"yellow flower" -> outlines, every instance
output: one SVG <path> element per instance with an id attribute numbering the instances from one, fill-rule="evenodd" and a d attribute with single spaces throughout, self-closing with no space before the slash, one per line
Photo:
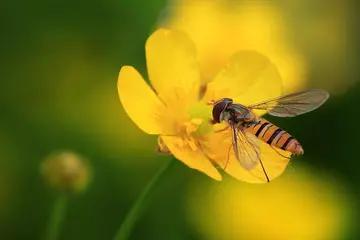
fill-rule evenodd
<path id="1" fill-rule="evenodd" d="M 139 73 L 132 66 L 123 66 L 120 71 L 118 81 L 118 91 L 120 100 L 126 112 L 139 128 L 149 134 L 159 135 L 159 148 L 168 150 L 178 159 L 191 168 L 198 170 L 217 180 L 221 180 L 221 176 L 212 162 L 215 162 L 223 168 L 228 159 L 228 150 L 231 144 L 231 133 L 227 131 L 215 134 L 212 127 L 208 122 L 211 117 L 211 108 L 205 104 L 209 100 L 215 100 L 225 97 L 231 97 L 238 103 L 248 104 L 281 95 L 281 78 L 276 68 L 268 58 L 256 52 L 251 51 L 235 53 L 229 60 L 227 65 L 210 82 L 204 84 L 200 74 L 195 45 L 185 33 L 179 30 L 159 29 L 152 34 L 148 39 L 145 46 L 146 52 L 147 70 L 150 82 L 154 90 L 147 84 Z M 280 175 L 284 170 L 289 160 L 281 157 L 265 144 L 261 144 L 262 157 L 268 173 L 272 179 Z M 231 155 L 225 171 L 240 180 L 251 182 L 267 182 L 259 166 L 251 172 L 244 171 Z"/>
<path id="2" fill-rule="evenodd" d="M 207 1 L 199 0 L 174 0 L 169 7 L 168 18 L 162 18 L 159 24 L 161 26 L 172 27 L 180 29 L 187 33 L 193 40 L 198 48 L 201 71 L 202 76 L 205 80 L 212 79 L 215 75 L 225 64 L 228 58 L 235 52 L 243 50 L 255 50 L 269 57 L 276 64 L 283 79 L 284 92 L 291 92 L 297 90 L 303 86 L 305 82 L 306 67 L 304 58 L 294 47 L 287 38 L 285 23 L 283 17 L 274 4 L 268 1 L 240 1 L 218 0 Z"/>
<path id="3" fill-rule="evenodd" d="M 345 231 L 351 230 L 349 225 L 352 219 L 351 211 L 356 208 L 344 190 L 344 185 L 339 181 L 323 175 L 319 177 L 319 173 L 313 174 L 304 168 L 299 166 L 295 172 L 288 172 L 279 179 L 269 184 L 255 185 L 242 184 L 235 181 L 224 180 L 221 185 L 217 184 L 205 185 L 197 181 L 192 184 L 189 193 L 189 206 L 188 210 L 189 218 L 200 233 L 204 233 L 205 239 L 209 240 L 228 239 L 273 240 L 299 240 L 342 239 Z"/>

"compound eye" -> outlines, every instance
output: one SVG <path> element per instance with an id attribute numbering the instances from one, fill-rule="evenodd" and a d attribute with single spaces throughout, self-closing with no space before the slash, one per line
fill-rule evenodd
<path id="1" fill-rule="evenodd" d="M 221 113 L 225 110 L 228 104 L 226 101 L 220 101 L 216 103 L 213 107 L 212 112 L 213 118 L 215 122 L 219 123 L 221 122 L 220 117 Z"/>

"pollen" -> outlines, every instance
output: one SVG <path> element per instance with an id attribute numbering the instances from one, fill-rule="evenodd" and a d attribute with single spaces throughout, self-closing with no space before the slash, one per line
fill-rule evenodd
<path id="1" fill-rule="evenodd" d="M 198 144 L 195 136 L 200 127 L 204 122 L 204 120 L 200 118 L 194 118 L 187 122 L 186 122 L 181 126 L 180 135 L 182 139 L 182 142 L 177 145 L 180 147 L 188 147 L 193 151 L 197 151 L 198 149 Z"/>
<path id="2" fill-rule="evenodd" d="M 183 127 L 183 132 L 185 132 L 185 136 L 186 135 L 188 136 L 197 131 L 198 128 L 199 127 L 191 122 L 186 122 Z"/>
<path id="3" fill-rule="evenodd" d="M 186 135 L 187 136 L 191 136 L 196 133 L 203 124 L 205 122 L 204 119 L 198 118 L 194 118 L 189 121 L 184 123 L 183 124 L 180 129 L 181 133 Z"/>
<path id="4" fill-rule="evenodd" d="M 197 143 L 194 139 L 190 138 L 186 140 L 187 145 L 191 148 L 192 151 L 196 151 L 198 150 Z"/>
<path id="5" fill-rule="evenodd" d="M 190 121 L 193 125 L 200 126 L 202 123 L 203 125 L 204 120 L 200 118 L 195 118 Z"/>

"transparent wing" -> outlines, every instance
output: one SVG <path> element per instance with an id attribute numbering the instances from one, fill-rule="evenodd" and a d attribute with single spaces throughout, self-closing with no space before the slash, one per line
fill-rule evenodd
<path id="1" fill-rule="evenodd" d="M 230 122 L 232 133 L 232 150 L 236 158 L 236 159 L 243 168 L 249 171 L 253 170 L 258 164 L 261 160 L 260 147 L 258 140 L 254 135 L 248 134 L 241 128 Z"/>
<path id="2" fill-rule="evenodd" d="M 215 131 L 213 135 L 203 141 L 201 147 L 204 152 L 213 160 L 216 166 L 222 169 L 232 176 L 243 181 L 255 183 L 262 183 L 267 182 L 280 176 L 285 169 L 290 159 L 290 153 L 280 150 L 276 151 L 266 143 L 258 139 L 255 135 L 250 132 L 246 132 L 246 128 L 234 124 L 230 121 L 217 125 L 214 129 Z"/>
<path id="3" fill-rule="evenodd" d="M 248 106 L 248 108 L 252 109 L 265 110 L 271 115 L 279 117 L 292 117 L 300 115 L 311 111 L 321 106 L 329 97 L 329 93 L 323 90 L 319 89 L 309 89 L 311 90 L 306 90 L 286 95 L 255 104 Z"/>

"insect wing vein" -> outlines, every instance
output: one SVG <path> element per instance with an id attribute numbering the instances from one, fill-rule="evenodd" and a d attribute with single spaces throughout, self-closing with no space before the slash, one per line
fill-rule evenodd
<path id="1" fill-rule="evenodd" d="M 314 110 L 319 107 L 328 99 L 329 95 L 326 91 L 318 89 L 313 89 L 309 90 L 306 90 L 290 94 L 275 98 L 255 104 L 248 106 L 251 109 L 265 110 L 271 115 L 281 117 L 291 117 L 306 113 Z"/>
<path id="2" fill-rule="evenodd" d="M 251 136 L 246 135 L 247 133 L 240 127 L 232 123 L 230 123 L 232 131 L 232 135 L 233 139 L 232 140 L 233 146 L 232 146 L 234 154 L 236 158 L 239 163 L 244 169 L 249 170 L 249 171 L 254 169 L 260 161 L 260 156 L 261 158 L 259 144 L 257 139 L 251 139 Z"/>

